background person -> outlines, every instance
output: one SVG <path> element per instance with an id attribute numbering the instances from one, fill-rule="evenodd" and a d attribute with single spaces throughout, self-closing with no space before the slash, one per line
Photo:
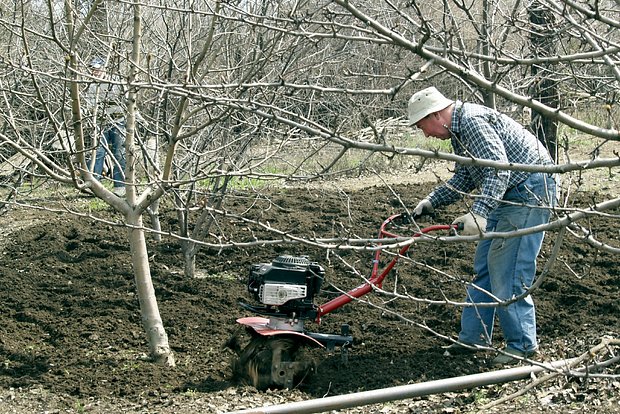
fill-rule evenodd
<path id="1" fill-rule="evenodd" d="M 106 157 L 109 153 L 112 158 L 112 166 L 113 192 L 119 196 L 125 196 L 125 179 L 124 175 L 125 167 L 125 113 L 124 106 L 125 94 L 117 79 L 113 79 L 105 70 L 105 62 L 102 58 L 96 57 L 90 62 L 89 67 L 94 80 L 88 87 L 85 95 L 87 107 L 95 113 L 94 119 L 101 122 L 99 126 L 95 125 L 95 129 L 99 135 L 93 170 L 96 179 L 101 180 Z"/>
<path id="2" fill-rule="evenodd" d="M 451 204 L 476 189 L 480 192 L 475 198 L 469 212 L 455 219 L 453 223 L 463 223 L 462 235 L 476 235 L 485 231 L 508 232 L 547 223 L 556 197 L 556 183 L 550 174 L 503 170 L 475 165 L 457 165 L 454 175 L 445 183 L 437 187 L 414 208 L 414 216 L 432 213 L 436 208 Z M 510 163 L 537 165 L 548 165 L 554 162 L 540 141 L 518 123 L 507 116 L 485 106 L 446 99 L 434 86 L 413 94 L 408 104 L 408 118 L 410 123 L 422 130 L 425 135 L 444 140 L 450 139 L 454 153 L 461 156 Z M 544 233 L 539 232 L 519 237 L 481 240 L 477 246 L 474 261 L 475 278 L 467 290 L 467 302 L 473 304 L 496 301 L 485 292 L 489 292 L 501 301 L 523 294 L 533 282 L 536 270 L 536 259 L 542 245 Z M 494 365 L 518 362 L 511 356 L 530 357 L 538 352 L 535 307 L 532 297 L 528 296 L 507 306 L 489 307 L 470 306 L 463 308 L 459 341 L 471 345 L 491 345 L 494 319 L 497 314 L 506 345 L 504 349 L 493 361 Z M 458 343 L 448 349 L 458 351 Z"/>

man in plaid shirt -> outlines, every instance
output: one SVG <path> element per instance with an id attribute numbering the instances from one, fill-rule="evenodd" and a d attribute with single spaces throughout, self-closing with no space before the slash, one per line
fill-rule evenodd
<path id="1" fill-rule="evenodd" d="M 481 240 L 477 246 L 474 262 L 475 278 L 467 289 L 467 302 L 474 305 L 463 308 L 459 342 L 473 346 L 469 348 L 455 343 L 447 348 L 452 352 L 475 350 L 476 345 L 491 346 L 494 320 L 496 313 L 507 345 L 493 361 L 494 366 L 518 362 L 518 357 L 526 358 L 534 356 L 538 352 L 535 307 L 530 295 L 506 306 L 481 307 L 474 304 L 509 300 L 524 293 L 533 282 L 536 270 L 536 257 L 541 249 L 544 233 L 538 232 L 518 237 Z M 414 208 L 414 217 L 432 213 L 436 208 L 451 204 L 474 191 L 478 190 L 467 213 L 455 219 L 453 224 L 463 224 L 462 235 L 477 235 L 486 231 L 507 232 L 547 223 L 556 199 L 556 185 L 552 176 L 545 173 L 505 170 L 473 164 L 457 164 L 454 175 L 445 183 L 437 187 Z M 431 87 L 414 94 L 408 103 L 408 117 L 411 125 L 421 129 L 425 135 L 444 140 L 450 139 L 455 154 L 476 159 L 491 160 L 507 164 L 549 165 L 553 162 L 546 148 L 529 132 L 518 123 L 507 116 L 485 106 L 446 99 L 436 88 Z"/>

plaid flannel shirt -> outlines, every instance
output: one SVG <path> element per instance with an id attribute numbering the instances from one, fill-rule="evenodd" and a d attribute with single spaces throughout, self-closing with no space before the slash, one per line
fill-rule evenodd
<path id="1" fill-rule="evenodd" d="M 514 163 L 536 165 L 545 165 L 554 163 L 547 150 L 538 139 L 517 122 L 506 115 L 481 105 L 457 101 L 452 115 L 451 126 L 452 137 L 451 141 L 454 153 L 461 156 L 492 160 L 507 163 Z M 462 198 L 463 194 L 469 193 L 476 189 L 480 189 L 480 194 L 476 198 L 472 207 L 473 212 L 486 218 L 499 204 L 507 190 L 512 188 L 526 179 L 531 173 L 523 171 L 511 171 L 473 165 L 463 165 L 457 164 L 455 174 L 446 183 L 435 188 L 428 197 L 434 207 L 450 204 Z"/>
<path id="2" fill-rule="evenodd" d="M 88 108 L 92 111 L 99 111 L 99 115 L 105 116 L 104 123 L 112 123 L 117 122 L 125 118 L 125 104 L 126 94 L 123 88 L 120 84 L 120 79 L 116 77 L 109 77 L 100 79 L 96 79 L 88 85 L 85 95 L 85 100 Z"/>

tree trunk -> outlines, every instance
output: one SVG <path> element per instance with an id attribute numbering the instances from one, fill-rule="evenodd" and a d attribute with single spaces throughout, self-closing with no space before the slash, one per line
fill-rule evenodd
<path id="1" fill-rule="evenodd" d="M 147 171 L 147 175 L 155 177 L 160 168 L 160 161 L 158 144 L 155 137 L 150 137 L 146 142 L 143 156 L 145 169 Z M 151 221 L 151 228 L 155 231 L 153 234 L 153 240 L 158 242 L 162 240 L 161 233 L 161 226 L 159 214 L 159 199 L 157 199 L 148 207 L 147 211 Z"/>
<path id="2" fill-rule="evenodd" d="M 150 353 L 150 355 L 154 361 L 163 365 L 171 366 L 175 366 L 174 356 L 169 346 L 167 335 L 165 331 L 159 311 L 151 276 L 145 237 L 143 229 L 142 231 L 143 222 L 141 214 L 127 217 L 127 221 L 130 226 L 129 233 L 129 237 L 132 260 L 141 313 L 142 321 L 147 335 Z"/>
<path id="3" fill-rule="evenodd" d="M 482 13 L 483 24 L 481 26 L 480 41 L 481 53 L 484 55 L 490 55 L 490 45 L 489 40 L 491 36 L 492 21 L 489 0 L 483 0 Z M 484 105 L 490 108 L 496 109 L 496 100 L 494 92 L 490 90 L 481 90 L 484 100 Z M 482 72 L 487 80 L 493 80 L 494 77 L 490 61 L 482 61 Z"/>
<path id="4" fill-rule="evenodd" d="M 529 18 L 532 25 L 530 40 L 534 57 L 545 57 L 554 56 L 556 52 L 556 38 L 554 28 L 554 15 L 538 1 L 534 0 L 528 5 Z M 557 108 L 559 104 L 559 100 L 557 83 L 552 77 L 554 70 L 551 64 L 532 64 L 531 72 L 535 79 L 530 96 L 547 106 Z M 548 150 L 553 159 L 557 160 L 557 122 L 544 116 L 540 113 L 533 110 L 530 126 L 533 132 Z"/>
<path id="5" fill-rule="evenodd" d="M 196 262 L 196 255 L 197 251 L 196 247 L 196 243 L 188 242 L 184 244 L 183 254 L 184 256 L 184 276 L 187 277 L 192 278 L 195 276 Z"/>
<path id="6" fill-rule="evenodd" d="M 147 209 L 147 212 L 151 221 L 151 228 L 155 231 L 151 234 L 154 241 L 158 242 L 162 240 L 161 233 L 161 224 L 159 214 L 159 198 Z"/>

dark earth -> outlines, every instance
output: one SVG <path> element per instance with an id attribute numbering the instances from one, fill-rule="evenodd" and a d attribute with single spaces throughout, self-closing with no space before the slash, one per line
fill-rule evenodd
<path id="1" fill-rule="evenodd" d="M 341 324 L 349 324 L 355 341 L 345 367 L 339 352 L 311 351 L 317 362 L 317 372 L 294 390 L 258 391 L 231 379 L 230 351 L 220 349 L 237 327 L 235 319 L 250 315 L 238 302 L 252 302 L 243 285 L 251 264 L 270 261 L 279 254 L 307 255 L 325 267 L 327 280 L 317 301 L 324 302 L 363 282 L 353 269 L 368 277 L 372 251 L 335 250 L 330 253 L 304 244 L 258 245 L 235 249 L 202 248 L 197 261 L 201 277 L 187 278 L 182 275 L 183 261 L 179 243 L 166 236 L 162 242 L 149 241 L 150 263 L 160 311 L 178 366 L 166 369 L 147 360 L 148 351 L 135 289 L 126 230 L 113 224 L 120 218 L 111 211 L 98 212 L 108 223 L 54 212 L 13 207 L 1 219 L 4 226 L 0 259 L 0 412 L 39 412 L 214 413 L 401 385 L 489 371 L 488 362 L 494 354 L 446 356 L 442 347 L 450 343 L 432 332 L 452 337 L 458 332 L 459 308 L 449 304 L 433 304 L 372 293 L 365 297 L 370 303 L 351 303 L 324 317 L 321 324 L 309 323 L 306 328 L 319 332 L 339 333 Z M 540 342 L 545 359 L 554 360 L 578 356 L 599 343 L 603 336 L 620 337 L 620 275 L 616 255 L 598 251 L 568 234 L 558 259 L 535 294 Z M 383 219 L 400 210 L 399 197 L 410 207 L 431 189 L 430 183 L 392 186 L 379 185 L 345 192 L 320 188 L 281 188 L 261 197 L 251 192 L 230 194 L 225 207 L 295 235 L 323 238 L 374 238 Z M 473 243 L 432 243 L 417 243 L 385 284 L 385 290 L 438 301 L 463 301 L 464 283 L 471 279 Z M 619 364 L 603 370 L 608 379 L 563 377 L 541 384 L 531 392 L 498 408 L 499 412 L 619 412 Z M 522 382 L 340 411 L 369 413 L 472 412 L 528 383 Z M 254 225 L 233 219 L 221 219 L 211 233 L 235 242 L 281 238 Z M 618 247 L 620 237 L 617 218 L 601 216 L 588 222 L 596 239 Z M 612 197 L 609 191 L 572 194 L 567 206 L 586 206 Z M 465 210 L 465 204 L 456 204 L 419 224 L 447 223 Z M 539 260 L 539 271 L 547 264 L 557 233 L 549 232 Z M 163 211 L 163 230 L 175 232 L 177 223 L 174 213 Z M 599 356 L 602 360 L 618 352 L 617 346 Z M 494 346 L 501 347 L 501 330 L 496 330 Z M 74 206 L 90 202 L 82 196 L 73 199 Z M 406 324 L 397 315 L 414 322 Z M 399 229 L 406 236 L 411 230 Z"/>

